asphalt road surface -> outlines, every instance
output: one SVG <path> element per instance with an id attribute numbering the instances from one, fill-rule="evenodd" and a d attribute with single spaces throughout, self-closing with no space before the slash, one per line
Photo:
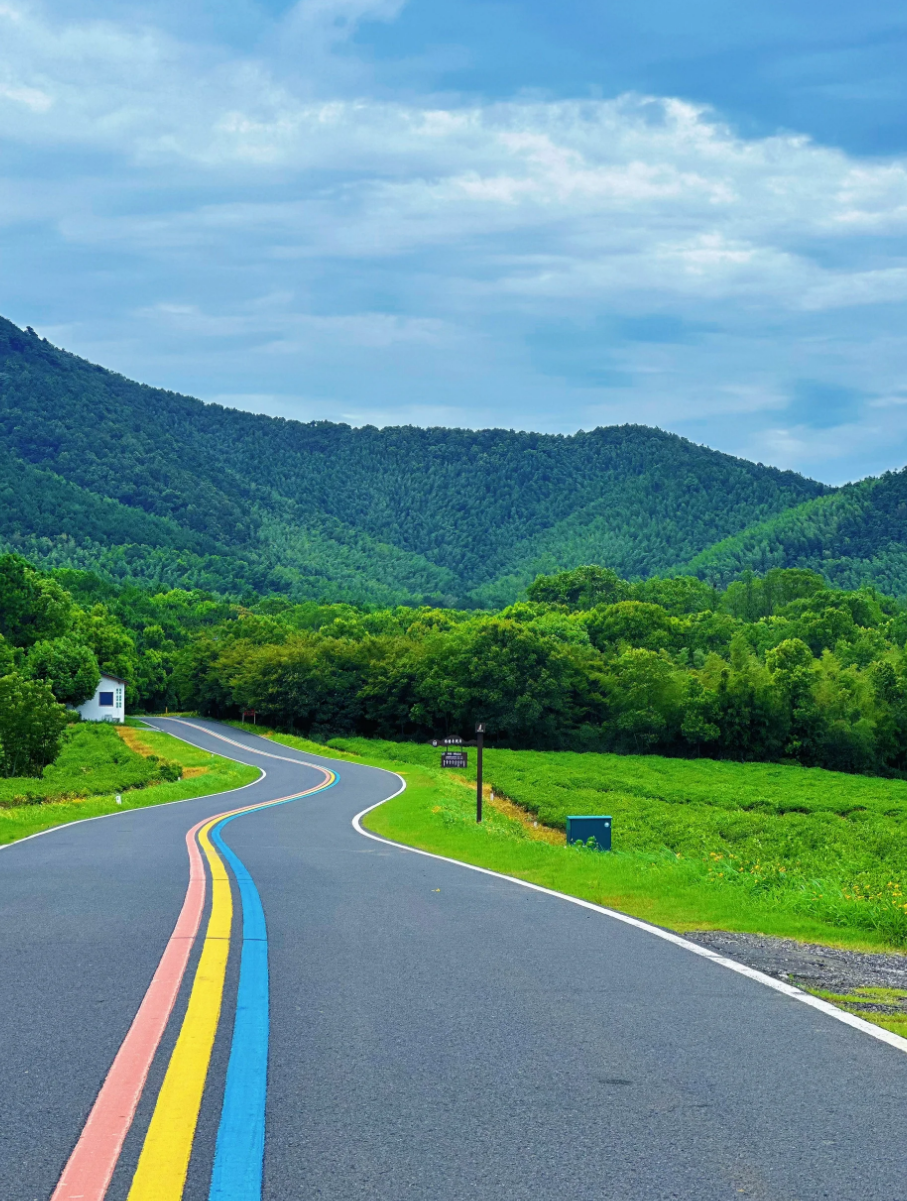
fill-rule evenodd
<path id="1" fill-rule="evenodd" d="M 350 823 L 356 813 L 397 791 L 400 781 L 388 772 L 303 754 L 211 722 L 156 719 L 151 723 L 204 747 L 262 767 L 268 776 L 244 790 L 65 827 L 0 852 L 0 1201 L 34 1201 L 91 1194 L 59 1180 L 75 1147 L 90 1177 L 99 1154 L 115 1161 L 107 1198 L 355 1201 L 644 1201 L 754 1198 L 790 1201 L 907 1201 L 907 1055 L 804 1005 L 638 929 L 513 883 L 366 839 Z M 188 964 L 130 1125 L 122 1101 L 85 1123 L 163 957 L 188 946 Z M 187 831 L 202 819 L 315 789 L 304 797 L 244 814 L 211 831 L 212 863 L 230 862 L 232 883 L 208 883 L 198 937 L 170 939 L 188 891 Z M 179 1147 L 199 1070 L 204 1087 L 185 1180 L 172 1181 L 166 1156 Z M 263 1055 L 267 1064 L 263 1176 L 256 1176 L 257 1098 L 265 1105 Z M 210 1018 L 217 1033 L 207 1062 L 203 1026 Z M 117 1120 L 129 1127 L 120 1149 L 111 1131 Z M 233 922 L 224 935 L 221 924 L 232 894 Z M 265 923 L 255 926 L 256 887 Z"/>

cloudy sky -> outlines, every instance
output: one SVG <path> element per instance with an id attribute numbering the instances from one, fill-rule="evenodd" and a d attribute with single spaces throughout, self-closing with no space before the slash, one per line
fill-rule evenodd
<path id="1" fill-rule="evenodd" d="M 907 464 L 907 8 L 890 0 L 685 0 L 637 0 L 634 4 L 572 0 L 143 0 L 0 0 L 0 313 L 56 343 L 137 379 L 238 407 L 310 420 L 510 427 L 555 432 L 629 421 L 660 425 L 717 448 L 839 482 Z"/>

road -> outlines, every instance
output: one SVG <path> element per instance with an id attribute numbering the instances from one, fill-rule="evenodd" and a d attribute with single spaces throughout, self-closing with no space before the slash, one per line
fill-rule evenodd
<path id="1" fill-rule="evenodd" d="M 363 837 L 350 824 L 354 815 L 400 788 L 392 773 L 303 754 L 211 722 L 156 719 L 152 724 L 204 747 L 264 768 L 267 776 L 244 790 L 64 827 L 0 852 L 0 1201 L 36 1201 L 80 1195 L 60 1177 L 74 1148 L 88 1149 L 88 1173 L 112 1156 L 111 1201 L 186 1199 L 380 1201 L 707 1201 L 745 1197 L 791 1201 L 902 1201 L 907 1198 L 907 1055 L 765 987 L 647 933 L 548 895 Z M 160 963 L 188 946 L 188 964 L 130 1125 L 123 1093 L 86 1127 L 86 1121 Z M 206 818 L 313 790 L 307 796 L 240 815 L 208 835 L 215 878 L 208 883 L 198 937 L 170 937 L 189 898 L 186 832 Z M 255 1169 L 258 1100 L 266 1106 L 263 1181 Z M 134 1076 L 149 1045 L 138 1037 L 117 1070 Z M 185 1187 L 177 1164 L 189 1125 Z M 216 878 L 229 856 L 240 881 Z M 205 1021 L 217 1032 L 207 1060 Z M 115 1122 L 129 1127 L 119 1149 Z M 256 889 L 265 920 L 256 927 Z"/>

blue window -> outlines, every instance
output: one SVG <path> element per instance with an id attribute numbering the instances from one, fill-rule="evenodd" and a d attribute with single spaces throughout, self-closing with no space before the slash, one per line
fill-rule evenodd
<path id="1" fill-rule="evenodd" d="M 113 707 L 114 699 L 113 701 L 114 692 L 100 692 L 98 700 L 99 706 L 106 706 Z"/>

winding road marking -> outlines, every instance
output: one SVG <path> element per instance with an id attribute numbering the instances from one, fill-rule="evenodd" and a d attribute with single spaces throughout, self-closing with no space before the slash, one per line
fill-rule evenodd
<path id="1" fill-rule="evenodd" d="M 50 1201 L 103 1201 L 155 1055 L 174 1006 L 199 927 L 206 894 L 205 869 L 196 839 L 201 843 L 212 879 L 212 908 L 184 1020 L 156 1104 L 129 1195 L 129 1201 L 178 1201 L 182 1194 L 221 1007 L 232 923 L 232 897 L 221 851 L 236 874 L 244 915 L 239 994 L 210 1197 L 260 1198 L 267 1069 L 268 1019 L 267 945 L 263 911 L 256 887 L 245 867 L 220 838 L 220 827 L 242 815 L 291 802 L 334 786 L 340 777 L 321 765 L 255 750 L 251 752 L 313 768 L 325 777 L 320 785 L 288 796 L 227 811 L 197 823 L 185 834 L 191 874 L 181 913 L 144 999 L 118 1052 Z M 241 746 L 219 734 L 212 737 Z"/>

